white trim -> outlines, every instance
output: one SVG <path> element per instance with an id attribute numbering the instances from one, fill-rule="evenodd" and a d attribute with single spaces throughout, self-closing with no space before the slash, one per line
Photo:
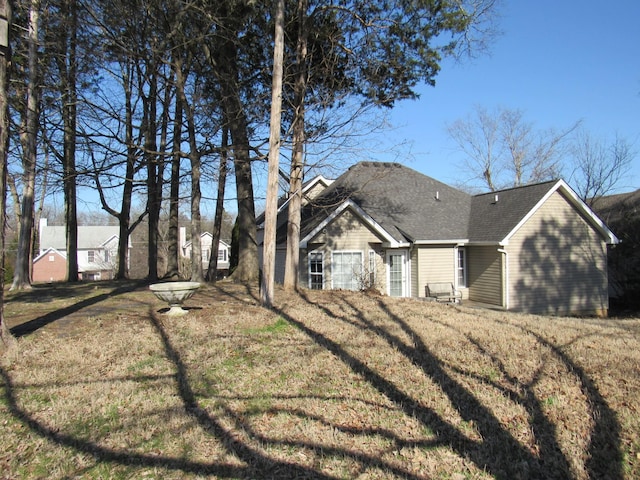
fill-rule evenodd
<path id="1" fill-rule="evenodd" d="M 582 213 L 583 213 L 605 240 L 607 244 L 618 244 L 620 241 L 615 235 L 597 215 L 593 211 L 589 206 L 585 204 L 564 180 L 558 180 L 541 199 L 506 236 L 499 244 L 507 246 L 510 239 L 541 207 L 556 191 L 562 190 L 569 198 L 570 203 Z"/>
<path id="2" fill-rule="evenodd" d="M 60 256 L 65 260 L 67 259 L 66 253 L 64 253 L 52 247 L 50 247 L 45 250 L 41 252 L 38 256 L 34 258 L 32 263 L 35 263 L 48 254 L 56 254 Z"/>
<path id="3" fill-rule="evenodd" d="M 323 175 L 318 175 L 312 179 L 302 188 L 301 193 L 303 195 L 307 193 L 310 189 L 320 182 L 323 182 L 326 188 L 332 184 L 333 180 L 326 179 Z M 277 209 L 277 215 L 286 209 L 293 195 L 289 195 Z M 260 223 L 262 224 L 257 225 L 258 228 L 264 228 L 264 222 Z"/>
<path id="4" fill-rule="evenodd" d="M 509 278 L 510 280 L 509 269 L 509 260 L 508 251 L 504 249 L 499 248 L 497 252 L 503 254 L 504 260 L 504 266 L 503 273 L 501 271 L 501 276 L 504 272 L 504 288 L 503 286 L 504 302 L 503 300 L 505 310 L 509 310 L 510 300 L 509 302 L 510 289 Z"/>
<path id="5" fill-rule="evenodd" d="M 469 239 L 445 239 L 441 240 L 417 240 L 412 244 L 417 245 L 447 245 L 454 244 L 457 246 L 463 246 L 469 243 Z"/>
<path id="6" fill-rule="evenodd" d="M 355 213 L 371 228 L 386 241 L 390 248 L 397 248 L 402 245 L 408 245 L 399 242 L 352 200 L 348 199 L 338 207 L 326 218 L 309 233 L 305 237 L 301 239 L 299 248 L 306 249 L 308 242 L 325 228 L 330 223 L 346 210 L 351 209 Z"/>

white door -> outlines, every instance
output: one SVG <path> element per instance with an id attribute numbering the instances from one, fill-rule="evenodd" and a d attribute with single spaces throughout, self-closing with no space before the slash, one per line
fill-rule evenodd
<path id="1" fill-rule="evenodd" d="M 387 280 L 387 290 L 390 296 L 399 297 L 403 297 L 408 296 L 407 281 L 407 251 L 391 251 L 387 253 Z"/>

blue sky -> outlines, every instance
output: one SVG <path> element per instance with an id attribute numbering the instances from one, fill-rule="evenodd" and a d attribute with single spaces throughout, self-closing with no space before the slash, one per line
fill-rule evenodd
<path id="1" fill-rule="evenodd" d="M 409 142 L 412 153 L 406 160 L 381 154 L 374 160 L 401 161 L 410 167 L 444 182 L 454 184 L 463 180 L 459 167 L 463 157 L 445 131 L 447 125 L 472 113 L 475 104 L 491 109 L 498 107 L 523 110 L 525 119 L 537 129 L 567 128 L 580 119 L 585 130 L 598 138 L 613 139 L 616 134 L 635 144 L 635 150 L 640 152 L 640 0 L 595 1 L 541 0 L 533 1 L 503 0 L 500 23 L 502 34 L 492 46 L 490 55 L 462 63 L 445 62 L 436 80 L 436 87 L 420 87 L 421 98 L 416 101 L 404 101 L 395 108 L 390 116 L 396 128 L 386 135 L 388 145 Z M 640 188 L 640 156 L 635 157 L 631 174 L 619 192 Z"/>

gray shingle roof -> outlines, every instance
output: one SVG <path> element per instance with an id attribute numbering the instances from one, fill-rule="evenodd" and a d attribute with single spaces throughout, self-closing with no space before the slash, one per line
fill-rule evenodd
<path id="1" fill-rule="evenodd" d="M 571 188 L 557 180 L 502 190 L 473 196 L 397 163 L 359 162 L 339 177 L 318 197 L 301 210 L 301 240 L 309 235 L 342 204 L 349 200 L 358 206 L 399 243 L 407 242 L 442 243 L 467 239 L 470 243 L 498 243 L 504 240 L 514 229 L 553 188 Z M 593 224 L 609 241 L 616 241 L 606 226 L 594 217 Z M 279 218 L 278 244 L 286 240 L 286 220 Z M 586 208 L 585 213 L 589 216 L 588 208 L 576 197 L 574 204 L 577 208 Z"/>
<path id="2" fill-rule="evenodd" d="M 119 233 L 119 226 L 78 226 L 78 249 L 98 249 L 107 241 L 113 237 L 118 237 Z M 40 248 L 41 251 L 49 248 L 54 248 L 61 251 L 66 251 L 66 235 L 64 226 L 46 226 L 41 229 Z"/>
<path id="3" fill-rule="evenodd" d="M 352 167 L 335 181 L 309 206 L 302 210 L 303 219 L 301 237 L 315 228 L 335 207 L 349 199 L 359 206 L 395 239 L 400 242 L 407 241 L 430 241 L 463 239 L 467 238 L 467 228 L 471 204 L 471 196 L 450 186 L 396 163 L 360 162 Z"/>

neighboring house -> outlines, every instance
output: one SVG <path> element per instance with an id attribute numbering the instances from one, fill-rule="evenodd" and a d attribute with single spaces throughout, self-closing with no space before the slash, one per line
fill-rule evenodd
<path id="1" fill-rule="evenodd" d="M 427 284 L 449 282 L 462 293 L 463 299 L 495 306 L 509 310 L 555 314 L 580 313 L 606 315 L 608 309 L 607 246 L 619 240 L 563 180 L 559 180 L 473 196 L 398 164 L 392 163 L 360 162 L 351 168 L 303 206 L 300 234 L 300 282 L 302 286 L 321 289 L 358 289 L 373 287 L 388 295 L 403 297 L 425 297 Z M 276 256 L 276 280 L 283 281 L 286 236 L 286 208 L 279 209 Z"/>
<path id="2" fill-rule="evenodd" d="M 222 240 L 219 241 L 218 260 L 217 267 L 218 271 L 218 275 L 223 277 L 229 275 L 230 259 L 230 244 Z M 203 232 L 200 237 L 201 239 L 201 247 L 202 265 L 205 272 L 208 268 L 212 249 L 213 239 L 212 233 L 207 232 Z M 180 235 L 181 253 L 182 257 L 189 259 L 191 258 L 192 240 L 186 241 L 186 227 L 180 227 Z"/>
<path id="3" fill-rule="evenodd" d="M 67 269 L 67 258 L 65 253 L 61 252 L 54 248 L 48 248 L 41 252 L 33 261 L 33 283 L 63 281 L 66 279 Z"/>
<path id="4" fill-rule="evenodd" d="M 80 280 L 105 280 L 112 279 L 117 265 L 117 253 L 119 237 L 119 226 L 78 226 L 78 249 L 77 253 L 78 265 L 78 275 Z M 41 219 L 39 229 L 39 251 L 33 263 L 33 282 L 41 282 L 62 281 L 66 279 L 66 263 L 67 259 L 65 226 L 49 226 L 46 219 Z"/>
<path id="5" fill-rule="evenodd" d="M 640 189 L 631 192 L 605 196 L 592 201 L 592 207 L 597 213 L 616 233 L 620 240 L 620 244 L 609 250 L 609 275 L 611 296 L 615 298 L 620 307 L 637 309 L 640 305 Z"/>

